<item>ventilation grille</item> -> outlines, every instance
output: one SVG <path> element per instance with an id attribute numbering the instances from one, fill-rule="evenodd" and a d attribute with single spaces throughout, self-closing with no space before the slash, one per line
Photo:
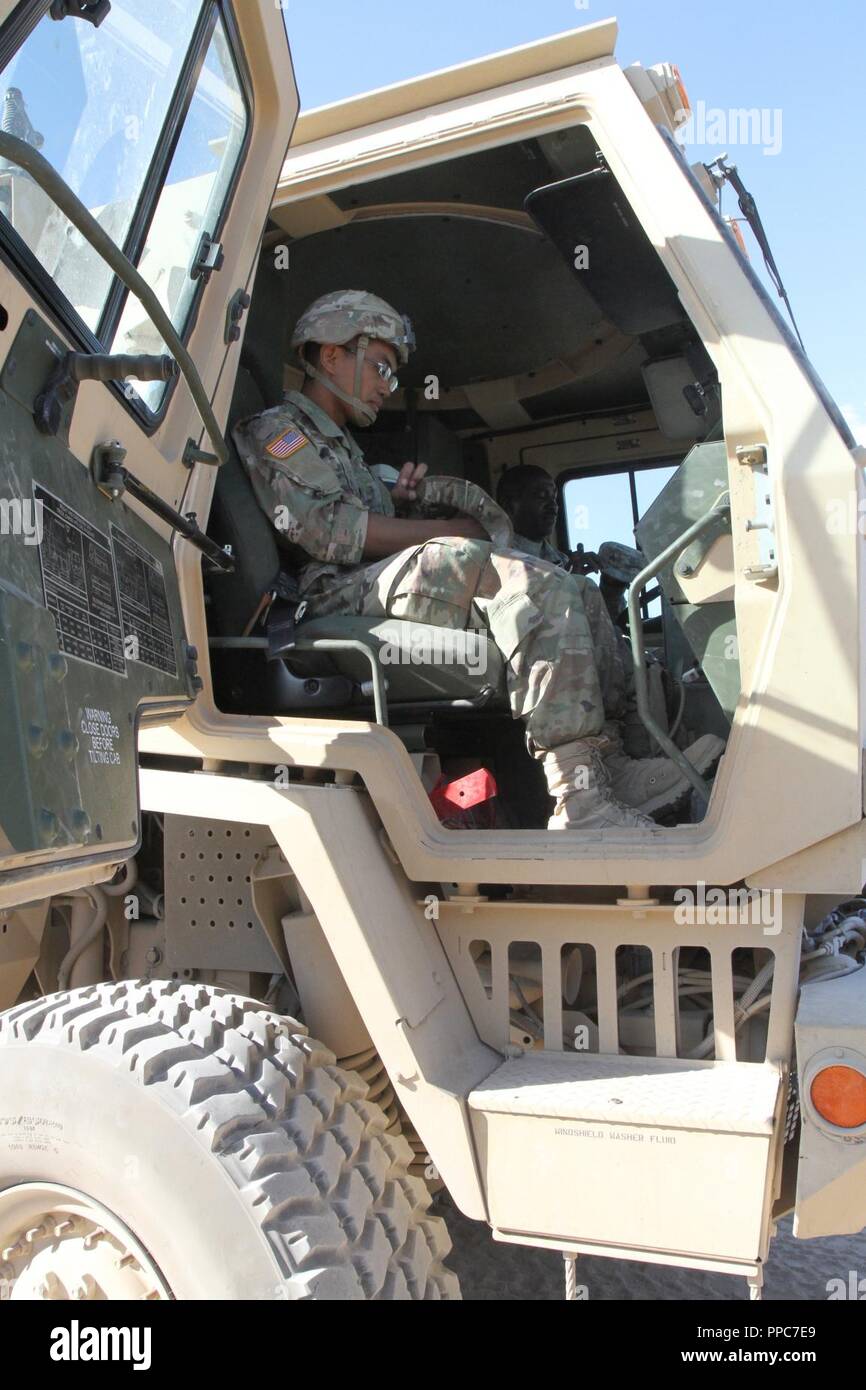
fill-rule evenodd
<path id="1" fill-rule="evenodd" d="M 165 895 L 167 963 L 172 971 L 186 968 L 270 971 L 282 968 L 256 913 L 252 893 L 252 879 L 273 838 L 267 827 L 176 816 L 165 816 Z"/>
<path id="2" fill-rule="evenodd" d="M 498 1049 L 511 1042 L 530 1050 L 591 1052 L 787 1064 L 790 1052 L 799 962 L 802 899 L 785 900 L 780 932 L 767 932 L 762 921 L 716 927 L 679 925 L 672 906 L 588 906 L 569 904 L 482 903 L 469 912 L 461 904 L 440 903 L 437 928 L 481 1038 Z M 760 973 L 765 983 L 749 993 L 750 985 Z"/>

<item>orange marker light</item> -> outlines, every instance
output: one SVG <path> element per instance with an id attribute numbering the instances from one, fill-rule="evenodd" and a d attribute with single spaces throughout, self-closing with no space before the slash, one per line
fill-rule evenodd
<path id="1" fill-rule="evenodd" d="M 743 254 L 749 259 L 749 255 L 745 240 L 739 224 L 739 219 L 732 217 L 725 217 L 725 221 L 732 232 Z"/>
<path id="2" fill-rule="evenodd" d="M 675 80 L 678 93 L 682 104 L 682 108 L 687 114 L 691 114 L 691 107 L 688 95 L 684 83 L 677 65 L 673 64 L 671 66 Z"/>
<path id="3" fill-rule="evenodd" d="M 821 1070 L 813 1080 L 810 1093 L 812 1103 L 819 1114 L 830 1123 L 840 1128 L 854 1129 L 866 1124 L 866 1075 L 851 1067 L 842 1065 L 831 1065 Z"/>

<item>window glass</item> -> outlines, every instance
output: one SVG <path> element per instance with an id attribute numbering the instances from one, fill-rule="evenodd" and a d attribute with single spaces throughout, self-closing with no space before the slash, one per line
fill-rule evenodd
<path id="1" fill-rule="evenodd" d="M 569 549 L 581 544 L 588 550 L 596 550 L 604 541 L 617 541 L 631 546 L 635 544 L 633 531 L 636 524 L 677 470 L 677 464 L 573 478 L 565 484 L 563 492 Z M 635 516 L 631 493 L 630 474 L 633 474 L 638 511 Z"/>
<path id="2" fill-rule="evenodd" d="M 635 481 L 638 509 L 638 520 L 642 517 L 677 470 L 677 465 L 635 471 Z"/>
<path id="3" fill-rule="evenodd" d="M 161 191 L 138 268 L 157 295 L 178 330 L 184 325 L 198 282 L 190 273 L 204 234 L 214 234 L 244 140 L 247 118 L 240 81 L 221 20 L 214 31 L 165 183 Z M 135 296 L 128 295 L 111 350 L 122 353 L 161 353 L 166 347 Z M 165 389 L 165 382 L 135 382 L 135 390 L 151 409 L 155 410 Z"/>
<path id="4" fill-rule="evenodd" d="M 635 471 L 635 486 L 638 508 L 638 519 L 642 517 L 677 470 L 677 465 Z M 644 607 L 644 618 L 649 619 L 660 617 L 662 612 L 661 598 L 657 597 Z M 656 587 L 657 581 L 653 580 L 648 587 L 649 592 Z"/>
<path id="5" fill-rule="evenodd" d="M 563 490 L 569 549 L 581 544 L 589 551 L 595 551 L 607 540 L 635 546 L 634 527 L 676 471 L 679 465 L 662 465 L 655 467 L 601 474 L 568 480 Z M 656 598 L 644 607 L 644 619 L 657 618 L 661 613 L 661 600 Z M 630 479 L 633 475 L 638 514 L 634 510 Z M 654 590 L 656 581 L 650 581 L 649 591 Z"/>
<path id="6" fill-rule="evenodd" d="M 581 543 L 586 550 L 595 551 L 604 541 L 615 541 L 629 545 L 634 545 L 632 506 L 628 471 L 570 479 L 564 486 L 564 501 L 569 547 L 572 551 Z"/>
<path id="7" fill-rule="evenodd" d="M 45 15 L 2 73 L 3 129 L 36 146 L 119 246 L 123 245 L 152 160 L 201 8 L 187 0 L 113 0 L 110 12 L 99 27 L 70 18 L 58 22 Z M 113 279 L 111 270 L 25 172 L 0 160 L 0 210 L 92 331 L 96 330 Z"/>

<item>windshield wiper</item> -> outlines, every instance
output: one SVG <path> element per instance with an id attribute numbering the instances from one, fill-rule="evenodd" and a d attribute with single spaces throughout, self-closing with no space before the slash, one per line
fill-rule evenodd
<path id="1" fill-rule="evenodd" d="M 759 214 L 755 200 L 745 187 L 735 165 L 728 165 L 725 154 L 705 166 L 719 191 L 726 181 L 730 183 L 738 197 L 739 208 L 750 225 L 762 252 L 767 270 L 780 297 L 784 301 L 801 348 L 806 351 L 793 311 Z"/>

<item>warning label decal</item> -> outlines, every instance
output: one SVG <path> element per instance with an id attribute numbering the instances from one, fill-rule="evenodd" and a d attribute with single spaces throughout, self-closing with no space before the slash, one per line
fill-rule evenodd
<path id="1" fill-rule="evenodd" d="M 93 763 L 108 765 L 119 765 L 121 760 L 117 745 L 120 739 L 120 730 L 109 710 L 95 707 L 84 707 L 79 726 L 89 761 Z"/>
<path id="2" fill-rule="evenodd" d="M 59 648 L 65 654 L 126 676 L 117 585 L 109 538 L 84 517 L 38 484 L 33 484 L 34 497 L 41 510 L 43 537 L 39 552 L 45 603 L 55 618 Z"/>
<path id="3" fill-rule="evenodd" d="M 154 557 L 131 537 L 112 523 L 110 527 L 119 589 L 123 631 L 124 656 L 174 676 L 178 673 L 162 566 Z"/>

